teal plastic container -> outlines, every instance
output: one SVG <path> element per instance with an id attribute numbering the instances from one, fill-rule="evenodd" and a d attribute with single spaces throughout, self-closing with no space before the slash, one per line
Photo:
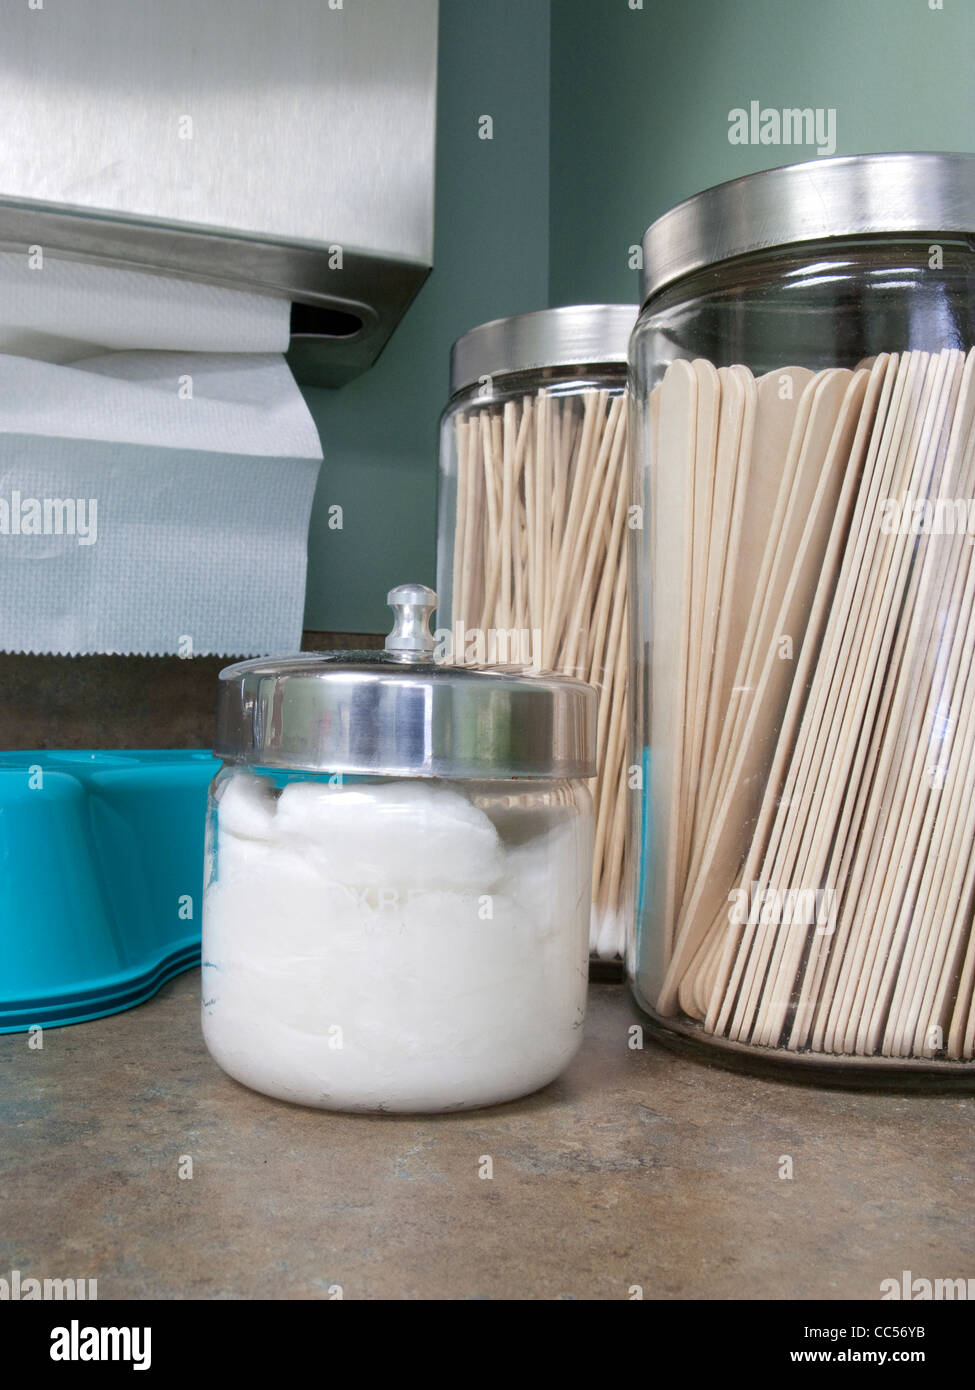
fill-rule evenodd
<path id="1" fill-rule="evenodd" d="M 0 753 L 0 1033 L 77 1023 L 129 1008 L 151 997 L 170 977 L 199 963 L 206 791 L 220 764 L 209 752 L 193 750 L 105 751 L 42 751 Z"/>

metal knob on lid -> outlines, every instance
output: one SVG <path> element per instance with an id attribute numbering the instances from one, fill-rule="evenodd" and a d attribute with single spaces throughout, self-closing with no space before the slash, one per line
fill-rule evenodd
<path id="1" fill-rule="evenodd" d="M 588 778 L 595 775 L 597 695 L 592 687 L 578 680 L 519 667 L 471 667 L 436 663 L 428 620 L 436 605 L 436 593 L 422 585 L 403 585 L 388 592 L 397 618 L 384 650 L 304 654 L 239 663 L 220 671 L 215 753 L 225 760 L 274 768 L 384 776 L 436 777 L 449 779 Z"/>
<path id="2" fill-rule="evenodd" d="M 418 661 L 428 658 L 435 651 L 435 640 L 429 629 L 430 617 L 436 608 L 438 599 L 436 592 L 423 585 L 406 584 L 390 590 L 387 596 L 387 602 L 396 615 L 394 627 L 386 638 L 385 651 L 395 655 L 402 660 Z"/>

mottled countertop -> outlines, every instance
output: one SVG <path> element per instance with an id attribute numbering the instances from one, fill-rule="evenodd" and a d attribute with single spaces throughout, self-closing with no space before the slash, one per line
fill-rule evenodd
<path id="1" fill-rule="evenodd" d="M 339 1285 L 345 1298 L 626 1299 L 637 1284 L 646 1298 L 876 1298 L 881 1280 L 907 1269 L 930 1278 L 975 1276 L 973 1099 L 852 1093 L 756 1080 L 678 1058 L 650 1043 L 633 1051 L 627 1031 L 638 1016 L 622 985 L 594 984 L 583 1049 L 565 1076 L 537 1096 L 490 1110 L 438 1117 L 343 1116 L 295 1108 L 254 1094 L 224 1076 L 206 1055 L 198 1027 L 198 974 L 191 971 L 133 1012 L 45 1033 L 43 1050 L 31 1050 L 23 1033 L 0 1037 L 0 1276 L 97 1278 L 99 1298 L 325 1298 Z M 489 1155 L 494 1176 L 479 1177 Z"/>

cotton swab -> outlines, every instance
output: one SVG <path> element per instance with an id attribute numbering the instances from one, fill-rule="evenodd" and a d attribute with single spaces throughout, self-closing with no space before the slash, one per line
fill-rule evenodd
<path id="1" fill-rule="evenodd" d="M 588 680 L 599 689 L 598 776 L 594 781 L 597 845 L 593 877 L 592 950 L 609 959 L 622 954 L 629 886 L 628 849 L 631 793 L 627 781 L 630 645 L 627 612 L 629 478 L 626 451 L 626 408 L 623 390 L 589 389 L 573 394 L 546 390 L 501 400 L 489 397 L 458 414 L 454 425 L 457 467 L 451 627 L 476 628 L 487 638 L 491 632 L 541 633 L 541 647 L 532 652 L 537 664 Z"/>

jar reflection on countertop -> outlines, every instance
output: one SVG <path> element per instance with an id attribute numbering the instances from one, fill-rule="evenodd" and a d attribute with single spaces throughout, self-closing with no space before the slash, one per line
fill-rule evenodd
<path id="1" fill-rule="evenodd" d="M 203 929 L 203 1031 L 210 1053 L 230 1076 L 276 1097 L 330 1109 L 422 1112 L 488 1105 L 536 1090 L 559 1074 L 580 1045 L 586 998 L 593 809 L 586 783 L 594 759 L 595 693 L 580 682 L 515 670 L 457 668 L 436 664 L 426 621 L 437 597 L 421 586 L 404 586 L 389 596 L 399 615 L 385 652 L 320 655 L 244 663 L 221 672 L 219 753 L 226 761 L 211 787 Z"/>

